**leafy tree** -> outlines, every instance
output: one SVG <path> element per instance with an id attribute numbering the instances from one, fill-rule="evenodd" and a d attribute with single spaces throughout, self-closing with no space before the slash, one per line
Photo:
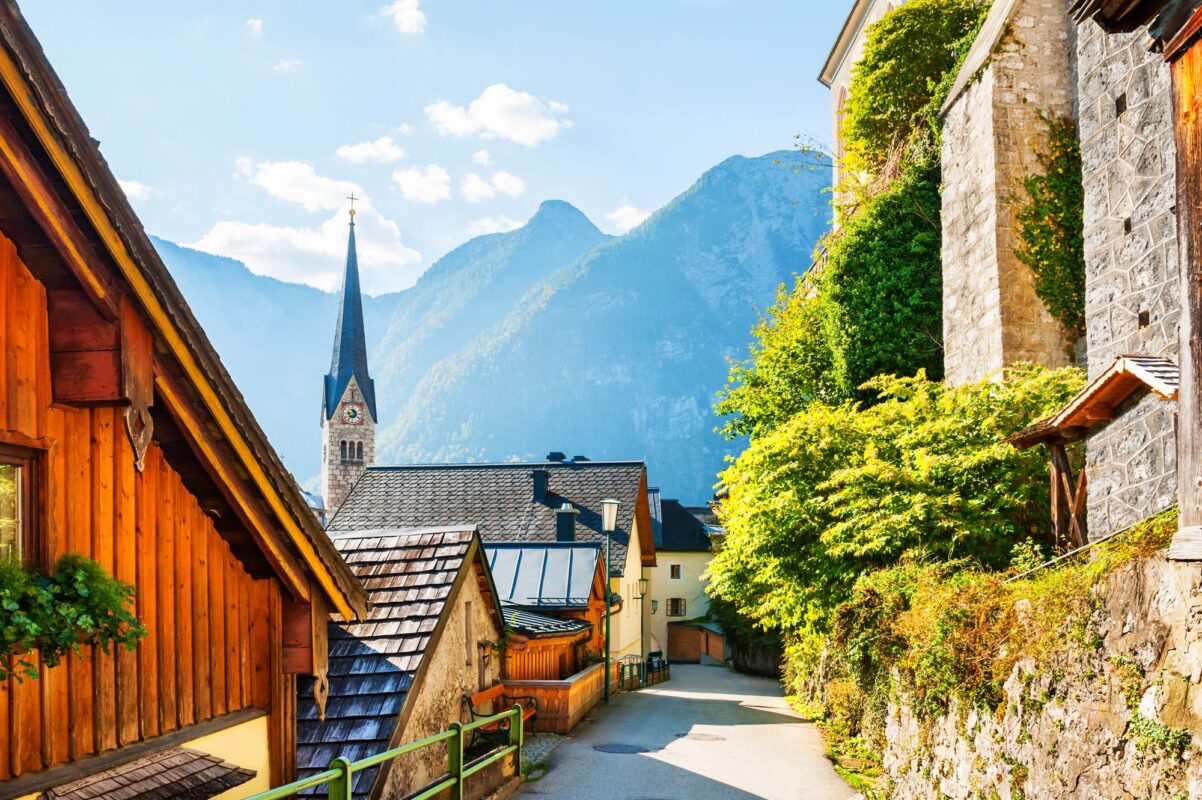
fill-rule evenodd
<path id="1" fill-rule="evenodd" d="M 799 279 L 791 292 L 783 284 L 778 289 L 775 302 L 755 325 L 748 360 L 732 364 L 726 386 L 720 393 L 715 409 L 718 414 L 729 418 L 721 430 L 729 438 L 766 432 L 799 411 L 810 401 L 836 402 L 845 398 L 839 392 L 834 380 L 834 361 L 829 338 L 829 305 L 803 279 Z"/>
<path id="2" fill-rule="evenodd" d="M 873 394 L 856 390 L 865 382 L 880 374 L 912 375 L 923 369 L 934 379 L 942 376 L 942 324 L 941 207 L 939 165 L 930 163 L 915 166 L 865 203 L 827 242 L 826 258 L 820 285 L 831 308 L 829 319 L 835 372 L 834 381 L 839 395 L 869 400 Z"/>
<path id="3" fill-rule="evenodd" d="M 841 132 L 848 172 L 863 170 L 877 173 L 912 135 L 930 123 L 932 99 L 942 88 L 945 93 L 949 87 L 944 78 L 957 67 L 984 19 L 989 3 L 982 0 L 913 0 L 890 12 L 868 28 L 863 55 L 854 69 Z"/>
<path id="4" fill-rule="evenodd" d="M 1037 450 L 1019 451 L 1004 441 L 1008 435 L 1061 406 L 1082 386 L 1082 375 L 1074 368 L 1055 371 L 1026 366 L 1012 369 L 1005 380 L 950 387 L 918 377 L 879 377 L 871 383 L 881 402 L 867 408 L 814 402 L 769 432 L 756 438 L 721 477 L 728 494 L 718 510 L 727 531 L 725 545 L 709 566 L 710 590 L 761 626 L 790 632 L 825 631 L 832 609 L 847 598 L 859 575 L 894 564 L 906 553 L 937 560 L 968 559 L 987 568 L 1007 567 L 1014 542 L 1027 537 L 1046 537 L 1050 526 L 1045 456 Z"/>

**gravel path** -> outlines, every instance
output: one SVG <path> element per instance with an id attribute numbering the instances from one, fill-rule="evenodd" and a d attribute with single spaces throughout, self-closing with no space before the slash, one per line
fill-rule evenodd
<path id="1" fill-rule="evenodd" d="M 597 707 L 592 723 L 584 723 L 549 755 L 550 768 L 543 778 L 523 786 L 515 798 L 542 797 L 570 800 L 846 800 L 854 795 L 825 757 L 821 736 L 815 727 L 788 708 L 776 681 L 735 674 L 721 667 L 673 665 L 671 682 L 614 697 L 609 708 Z M 638 753 L 601 752 L 595 747 L 612 748 L 645 750 Z"/>

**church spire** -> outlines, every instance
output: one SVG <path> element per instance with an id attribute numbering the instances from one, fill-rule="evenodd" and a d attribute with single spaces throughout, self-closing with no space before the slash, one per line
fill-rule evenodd
<path id="1" fill-rule="evenodd" d="M 353 194 L 351 203 L 347 256 L 330 372 L 325 377 L 323 407 L 324 417 L 327 421 L 333 417 L 352 377 L 356 380 L 372 420 L 378 420 L 373 381 L 368 371 L 367 354 L 355 236 Z"/>

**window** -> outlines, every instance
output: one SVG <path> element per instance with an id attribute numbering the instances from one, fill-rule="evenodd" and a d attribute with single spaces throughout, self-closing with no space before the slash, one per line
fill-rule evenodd
<path id="1" fill-rule="evenodd" d="M 363 444 L 361 441 L 356 444 L 356 459 L 359 463 L 364 461 L 364 455 Z"/>
<path id="2" fill-rule="evenodd" d="M 686 601 L 682 598 L 668 598 L 666 613 L 668 617 L 681 617 L 686 615 Z"/>
<path id="3" fill-rule="evenodd" d="M 347 459 L 347 443 L 344 439 L 340 443 L 340 459 L 345 462 Z"/>
<path id="4" fill-rule="evenodd" d="M 474 640 L 473 619 L 473 609 L 472 602 L 468 601 L 464 603 L 464 615 L 465 625 L 464 629 L 465 639 L 465 665 L 469 667 L 473 665 L 473 658 L 476 645 Z"/>
<path id="5" fill-rule="evenodd" d="M 34 454 L 26 449 L 0 445 L 0 559 L 13 559 L 28 562 L 35 553 L 33 539 L 34 517 Z"/>
<path id="6" fill-rule="evenodd" d="M 670 572 L 670 579 L 679 580 L 682 576 L 682 564 L 670 564 L 669 568 Z"/>

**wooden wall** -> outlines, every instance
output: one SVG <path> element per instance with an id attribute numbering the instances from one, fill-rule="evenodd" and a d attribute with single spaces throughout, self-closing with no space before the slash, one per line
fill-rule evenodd
<path id="1" fill-rule="evenodd" d="M 533 639 L 528 641 L 524 649 L 520 650 L 511 647 L 506 650 L 506 677 L 515 680 L 559 680 L 568 678 L 577 671 L 577 651 L 579 644 L 568 637 L 546 640 Z"/>
<path id="2" fill-rule="evenodd" d="M 39 532 L 47 565 L 66 551 L 85 554 L 137 588 L 136 612 L 150 633 L 135 650 L 105 653 L 91 646 L 54 669 L 43 668 L 41 679 L 0 683 L 0 781 L 169 732 L 251 706 L 270 707 L 274 693 L 287 691 L 289 681 L 277 671 L 280 609 L 279 586 L 273 579 L 252 580 L 156 446 L 148 450 L 144 472 L 138 473 L 119 407 L 80 408 L 51 405 L 46 291 L 21 262 L 11 242 L 0 236 L 0 440 L 41 449 Z M 272 722 L 278 729 L 292 722 L 276 714 Z"/>

